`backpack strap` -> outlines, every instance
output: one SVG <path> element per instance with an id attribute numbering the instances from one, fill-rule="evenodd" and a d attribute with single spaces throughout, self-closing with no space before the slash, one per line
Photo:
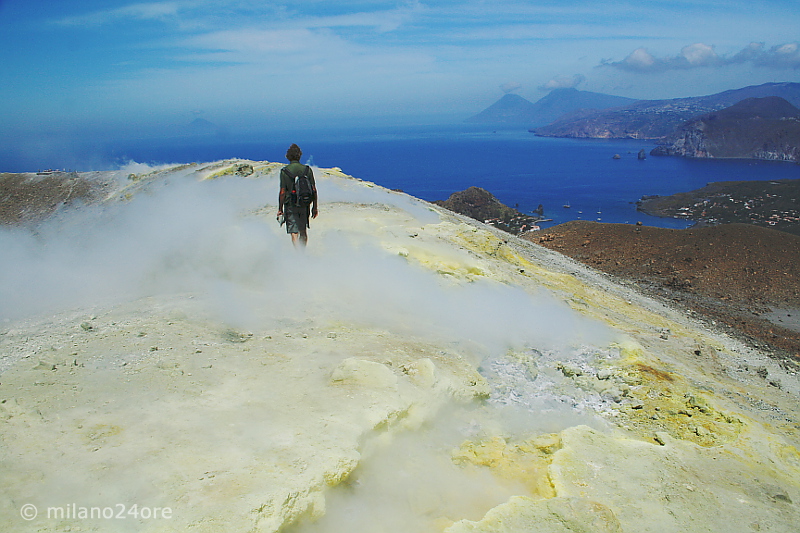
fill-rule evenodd
<path id="1" fill-rule="evenodd" d="M 303 171 L 298 174 L 294 175 L 290 173 L 287 165 L 281 169 L 281 174 L 285 173 L 287 177 L 291 179 L 292 181 L 296 183 L 296 179 L 301 176 L 308 176 L 310 170 L 310 166 L 305 165 Z"/>
<path id="2" fill-rule="evenodd" d="M 291 186 L 285 190 L 285 194 L 283 202 L 284 206 L 293 204 L 293 198 L 296 194 L 296 190 L 297 176 L 292 176 L 288 169 L 288 165 L 281 168 L 281 185 L 283 185 L 283 175 L 287 176 L 287 183 L 291 181 Z"/>

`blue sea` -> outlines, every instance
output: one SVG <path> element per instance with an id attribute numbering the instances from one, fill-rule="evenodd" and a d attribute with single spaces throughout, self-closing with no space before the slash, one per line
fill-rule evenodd
<path id="1" fill-rule="evenodd" d="M 339 167 L 347 174 L 430 201 L 446 199 L 450 194 L 474 185 L 488 190 L 504 203 L 529 214 L 541 204 L 546 218 L 553 219 L 542 227 L 577 219 L 622 223 L 642 222 L 647 225 L 682 229 L 689 225 L 686 221 L 652 217 L 636 211 L 635 201 L 644 195 L 665 195 L 693 190 L 715 181 L 800 179 L 800 164 L 743 160 L 696 160 L 681 158 L 648 156 L 655 144 L 648 141 L 620 140 L 579 140 L 536 137 L 523 128 L 490 129 L 485 126 L 460 124 L 449 126 L 405 126 L 365 129 L 329 128 L 290 132 L 251 134 L 242 138 L 202 136 L 108 144 L 101 148 L 103 160 L 167 163 L 205 162 L 228 158 L 283 161 L 286 148 L 293 142 L 300 145 L 304 153 L 303 161 L 321 167 Z M 649 154 L 644 161 L 636 157 L 641 148 Z"/>

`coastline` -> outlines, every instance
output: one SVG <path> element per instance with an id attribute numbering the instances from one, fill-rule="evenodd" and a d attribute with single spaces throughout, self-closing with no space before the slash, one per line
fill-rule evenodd
<path id="1" fill-rule="evenodd" d="M 744 223 L 800 235 L 800 179 L 794 180 L 740 181 L 714 182 L 696 190 L 665 196 L 644 196 L 637 203 L 637 209 L 649 215 L 694 221 L 697 227 L 712 226 L 721 224 Z"/>

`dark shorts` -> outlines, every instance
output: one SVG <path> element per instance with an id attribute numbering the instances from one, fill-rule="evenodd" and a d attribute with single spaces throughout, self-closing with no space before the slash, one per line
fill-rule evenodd
<path id="1" fill-rule="evenodd" d="M 285 207 L 286 219 L 286 229 L 288 234 L 297 233 L 304 233 L 309 224 L 309 207 Z"/>

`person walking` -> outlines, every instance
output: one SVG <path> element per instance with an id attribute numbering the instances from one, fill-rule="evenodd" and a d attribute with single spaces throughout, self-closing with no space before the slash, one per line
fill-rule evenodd
<path id="1" fill-rule="evenodd" d="M 286 223 L 287 233 L 291 235 L 292 243 L 296 246 L 300 244 L 306 247 L 308 240 L 308 229 L 310 225 L 310 218 L 318 217 L 318 198 L 313 171 L 309 166 L 300 164 L 302 152 L 298 145 L 292 144 L 287 151 L 286 156 L 290 163 L 281 169 L 280 176 L 280 187 L 278 205 L 278 219 Z"/>

